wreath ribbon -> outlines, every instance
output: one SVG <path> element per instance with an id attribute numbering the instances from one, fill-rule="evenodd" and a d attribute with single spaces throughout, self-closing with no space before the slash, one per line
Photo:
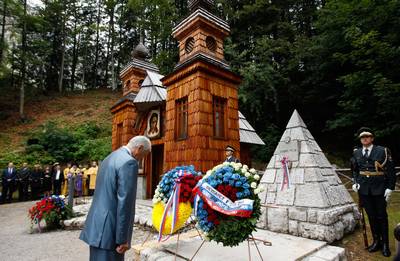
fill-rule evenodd
<path id="1" fill-rule="evenodd" d="M 178 175 L 178 179 L 177 179 L 172 193 L 165 207 L 163 215 L 161 221 L 158 237 L 158 242 L 163 241 L 163 242 L 169 239 L 171 234 L 173 234 L 173 232 L 177 223 L 179 209 L 180 195 L 181 185 L 180 178 L 187 175 L 186 170 L 185 172 L 181 170 L 180 169 L 180 173 Z M 165 239 L 162 239 L 162 232 L 164 229 L 167 217 L 170 210 L 171 208 L 172 210 L 172 219 L 171 230 L 169 235 L 167 235 Z"/>
<path id="2" fill-rule="evenodd" d="M 207 183 L 203 182 L 194 188 L 193 192 L 196 193 L 195 206 L 195 212 L 197 215 L 198 200 L 198 196 L 202 198 L 212 209 L 221 213 L 231 216 L 246 217 L 250 217 L 253 211 L 253 200 L 247 199 L 236 200 L 234 203 L 229 198 L 224 195 Z"/>
<path id="3" fill-rule="evenodd" d="M 281 161 L 282 165 L 283 173 L 283 178 L 281 187 L 281 191 L 285 189 L 285 188 L 289 189 L 290 187 L 291 182 L 289 174 L 289 169 L 288 162 L 289 164 L 288 157 L 284 156 Z"/>

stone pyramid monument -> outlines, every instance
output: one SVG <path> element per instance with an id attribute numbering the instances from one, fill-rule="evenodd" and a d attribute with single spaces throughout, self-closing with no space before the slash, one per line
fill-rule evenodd
<path id="1" fill-rule="evenodd" d="M 281 233 L 287 233 L 298 236 L 331 242 L 341 239 L 345 233 L 353 232 L 360 215 L 357 206 L 309 131 L 297 111 L 295 109 L 261 180 L 261 184 L 267 189 L 260 195 L 262 206 L 262 214 L 257 227 Z M 290 183 L 288 187 L 282 188 L 282 183 L 284 179 L 284 173 L 281 161 L 283 157 L 287 157 Z"/>

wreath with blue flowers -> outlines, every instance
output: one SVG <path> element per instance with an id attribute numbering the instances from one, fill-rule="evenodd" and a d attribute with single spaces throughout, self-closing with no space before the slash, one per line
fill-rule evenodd
<path id="1" fill-rule="evenodd" d="M 250 217 L 243 217 L 227 215 L 217 211 L 210 207 L 203 199 L 199 198 L 197 204 L 196 218 L 198 222 L 198 226 L 205 235 L 207 240 L 212 240 L 217 242 L 221 242 L 224 246 L 236 246 L 248 238 L 256 229 L 256 223 L 261 214 L 261 203 L 258 194 L 264 190 L 259 186 L 260 177 L 254 169 L 249 169 L 247 165 L 243 165 L 240 163 L 226 163 L 219 165 L 208 171 L 200 182 L 205 182 L 227 197 L 233 202 L 242 199 L 249 199 L 253 200 L 253 209 Z"/>

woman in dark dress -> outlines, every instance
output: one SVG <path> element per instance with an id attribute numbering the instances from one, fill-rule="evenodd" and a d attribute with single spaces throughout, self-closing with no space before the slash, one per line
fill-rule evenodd
<path id="1" fill-rule="evenodd" d="M 51 171 L 49 166 L 46 166 L 44 173 L 43 181 L 43 185 L 44 197 L 48 197 L 51 196 L 52 186 L 52 178 Z"/>
<path id="2" fill-rule="evenodd" d="M 42 189 L 42 185 L 43 173 L 39 164 L 36 164 L 31 174 L 30 184 L 31 186 L 31 192 L 32 200 L 35 200 L 39 198 Z"/>

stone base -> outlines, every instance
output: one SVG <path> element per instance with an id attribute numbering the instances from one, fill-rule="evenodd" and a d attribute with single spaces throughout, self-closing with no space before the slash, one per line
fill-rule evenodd
<path id="1" fill-rule="evenodd" d="M 63 222 L 66 230 L 79 230 L 83 228 L 91 203 L 91 198 L 84 204 L 73 206 L 73 210 L 76 216 L 76 217 L 70 219 Z M 135 216 L 134 223 L 149 227 L 152 227 L 152 217 L 151 219 L 152 211 L 152 200 L 143 200 L 137 199 L 136 201 Z"/>
<path id="2" fill-rule="evenodd" d="M 340 240 L 346 234 L 354 231 L 355 228 L 360 215 L 357 206 L 354 204 L 348 204 L 327 209 L 292 207 L 270 207 L 262 206 L 262 214 L 257 225 L 260 228 L 281 233 L 286 233 L 307 238 L 326 241 L 330 243 L 336 240 Z"/>
<path id="3" fill-rule="evenodd" d="M 267 246 L 259 241 L 255 241 L 258 247 L 264 260 L 279 261 L 297 260 L 314 261 L 337 261 L 346 260 L 345 253 L 345 249 L 327 245 L 326 242 L 302 238 L 289 235 L 276 233 L 264 230 L 259 230 L 253 234 L 257 238 L 270 241 L 273 246 Z M 249 260 L 247 242 L 242 243 L 236 247 L 224 247 L 220 244 L 213 242 L 205 242 L 203 246 L 199 251 L 194 260 L 199 261 L 203 260 L 208 261 L 212 260 L 215 261 L 221 260 L 238 261 Z M 162 243 L 158 243 L 154 240 L 143 245 L 137 245 L 133 247 L 136 254 L 136 260 L 148 261 L 153 260 L 163 261 L 174 260 L 174 253 L 176 249 L 177 235 Z M 189 232 L 181 234 L 178 249 L 178 256 L 177 260 L 183 260 L 180 256 L 187 260 L 191 259 L 202 242 L 196 231 L 189 231 Z M 250 242 L 251 256 L 251 260 L 261 260 L 253 243 L 254 242 Z"/>

